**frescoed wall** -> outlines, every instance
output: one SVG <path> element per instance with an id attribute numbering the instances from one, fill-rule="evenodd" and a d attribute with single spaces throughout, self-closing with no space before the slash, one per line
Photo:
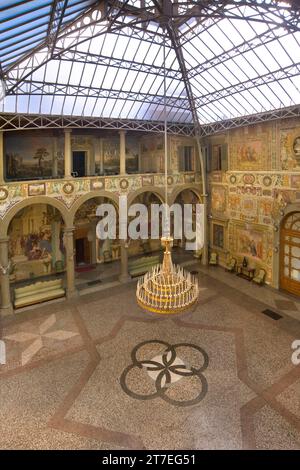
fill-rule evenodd
<path id="1" fill-rule="evenodd" d="M 210 248 L 218 252 L 220 264 L 224 265 L 233 255 L 240 263 L 245 256 L 251 267 L 257 268 L 262 267 L 267 272 L 267 282 L 276 285 L 273 265 L 274 255 L 278 250 L 276 235 L 282 217 L 283 211 L 291 205 L 300 202 L 300 119 L 291 119 L 250 126 L 229 131 L 225 134 L 221 134 L 205 139 L 204 144 L 211 147 L 216 143 L 228 146 L 228 171 L 213 171 L 208 174 L 210 199 L 211 226 L 210 235 Z M 224 224 L 224 246 L 217 248 L 216 243 L 216 235 L 213 227 L 218 223 Z"/>
<path id="2" fill-rule="evenodd" d="M 11 281 L 16 281 L 28 279 L 32 279 L 63 271 L 64 267 L 64 252 L 63 229 L 63 222 L 60 215 L 53 207 L 43 204 L 36 204 L 25 208 L 18 213 L 13 219 L 9 228 L 9 253 L 12 264 L 12 268 Z"/>

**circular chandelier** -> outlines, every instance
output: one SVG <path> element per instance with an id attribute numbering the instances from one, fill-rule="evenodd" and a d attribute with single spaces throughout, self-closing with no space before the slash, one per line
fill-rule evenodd
<path id="1" fill-rule="evenodd" d="M 187 272 L 181 267 L 173 264 L 171 256 L 172 237 L 162 238 L 162 243 L 165 247 L 163 263 L 155 266 L 138 281 L 136 293 L 138 303 L 142 308 L 152 312 L 163 314 L 174 314 L 184 311 L 188 309 L 197 302 L 199 292 L 198 281 L 196 277 Z"/>

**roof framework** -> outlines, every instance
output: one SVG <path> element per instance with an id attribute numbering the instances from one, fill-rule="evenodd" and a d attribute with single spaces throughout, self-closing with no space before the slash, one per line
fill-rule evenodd
<path id="1" fill-rule="evenodd" d="M 68 116 L 71 121 L 82 118 L 89 122 L 101 121 L 114 122 L 145 121 L 156 124 L 163 121 L 163 44 L 166 43 L 167 120 L 186 130 L 189 124 L 195 124 L 198 132 L 203 135 L 249 123 L 299 114 L 300 94 L 300 9 L 299 1 L 251 0 L 186 1 L 182 0 L 17 0 L 9 1 L 0 0 L 0 57 L 2 86 L 6 96 L 0 103 L 3 120 L 9 122 L 11 114 L 33 115 L 33 122 L 37 115 Z"/>

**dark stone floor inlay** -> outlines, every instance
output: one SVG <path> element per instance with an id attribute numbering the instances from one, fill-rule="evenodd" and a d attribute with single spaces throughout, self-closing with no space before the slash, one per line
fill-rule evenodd
<path id="1" fill-rule="evenodd" d="M 208 389 L 207 381 L 203 374 L 207 368 L 209 363 L 209 359 L 208 355 L 204 349 L 196 345 L 187 343 L 179 343 L 172 345 L 164 341 L 158 340 L 151 340 L 140 343 L 132 350 L 131 355 L 132 362 L 129 366 L 125 368 L 120 378 L 120 383 L 123 390 L 126 394 L 133 398 L 141 400 L 149 400 L 159 397 L 169 403 L 176 406 L 189 406 L 197 404 L 206 396 Z M 149 393 L 143 393 L 136 390 L 139 384 L 143 385 L 143 390 L 149 386 Z M 132 380 L 129 375 L 134 372 L 138 374 L 138 379 Z M 181 379 L 190 379 L 195 382 L 182 384 Z M 155 355 L 153 352 L 156 348 L 161 349 Z M 182 399 L 185 391 L 188 396 Z M 154 384 L 155 391 L 151 390 Z M 191 398 L 189 394 L 193 395 Z"/>
<path id="2" fill-rule="evenodd" d="M 276 312 L 273 311 L 269 309 L 266 309 L 262 311 L 263 314 L 273 319 L 274 320 L 278 320 L 282 318 L 282 316 Z"/>

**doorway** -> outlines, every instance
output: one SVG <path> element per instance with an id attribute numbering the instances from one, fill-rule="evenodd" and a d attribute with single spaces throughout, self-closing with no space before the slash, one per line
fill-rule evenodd
<path id="1" fill-rule="evenodd" d="M 290 214 L 283 220 L 281 228 L 280 245 L 280 287 L 287 291 L 299 296 L 300 296 L 300 212 L 295 212 Z"/>
<path id="2" fill-rule="evenodd" d="M 73 176 L 78 177 L 82 177 L 86 176 L 86 152 L 84 151 L 73 151 Z"/>
<path id="3" fill-rule="evenodd" d="M 89 243 L 87 239 L 88 238 L 78 238 L 75 240 L 76 258 L 76 265 L 85 264 L 89 264 L 90 262 L 90 256 Z"/>

